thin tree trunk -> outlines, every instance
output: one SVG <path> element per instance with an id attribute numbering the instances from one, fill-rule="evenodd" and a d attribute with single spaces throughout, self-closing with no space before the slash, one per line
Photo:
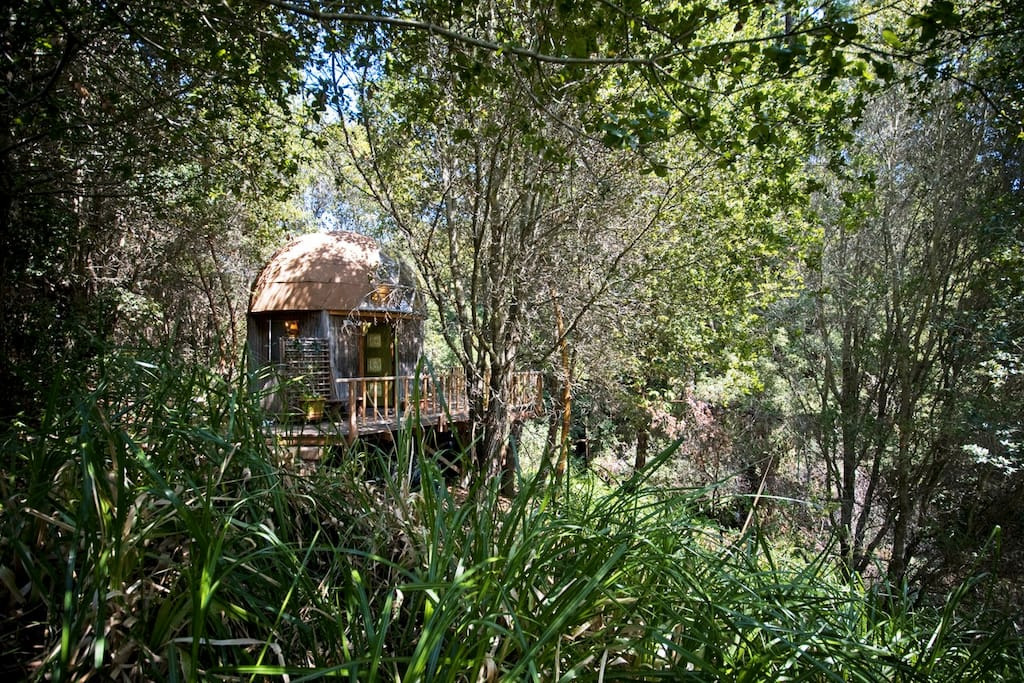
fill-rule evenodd
<path id="1" fill-rule="evenodd" d="M 841 387 L 840 406 L 842 465 L 842 487 L 840 493 L 840 552 L 844 567 L 849 571 L 854 565 L 854 554 L 853 539 L 858 460 L 856 449 L 859 431 L 857 427 L 859 420 L 859 384 L 856 363 L 854 356 L 857 350 L 852 328 L 856 322 L 847 321 L 843 333 L 841 368 Z"/>
<path id="2" fill-rule="evenodd" d="M 649 429 L 645 426 L 637 430 L 636 439 L 636 449 L 634 467 L 635 470 L 640 470 L 645 466 L 649 447 Z"/>
<path id="3" fill-rule="evenodd" d="M 507 442 L 504 448 L 501 493 L 509 499 L 515 495 L 516 477 L 518 469 L 518 453 L 523 427 L 523 420 L 516 420 L 512 425 Z"/>
<path id="4" fill-rule="evenodd" d="M 555 470 L 556 481 L 561 481 L 567 470 L 568 449 L 570 436 L 572 403 L 571 394 L 571 377 L 572 371 L 566 335 L 566 331 L 561 309 L 552 291 L 551 298 L 559 341 L 560 353 L 563 375 L 562 396 L 562 413 L 561 430 L 557 463 Z"/>

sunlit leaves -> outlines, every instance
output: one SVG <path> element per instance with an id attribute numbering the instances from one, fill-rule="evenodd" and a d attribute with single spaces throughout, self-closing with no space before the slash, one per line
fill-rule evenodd
<path id="1" fill-rule="evenodd" d="M 893 29 L 888 28 L 882 29 L 881 36 L 884 43 L 889 46 L 898 49 L 902 47 L 902 41 Z"/>

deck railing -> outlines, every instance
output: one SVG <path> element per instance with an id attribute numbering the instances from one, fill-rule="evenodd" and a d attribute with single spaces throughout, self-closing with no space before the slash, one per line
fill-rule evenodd
<path id="1" fill-rule="evenodd" d="M 396 376 L 341 378 L 335 380 L 338 396 L 347 396 L 347 401 L 342 401 L 347 419 L 349 435 L 353 435 L 369 427 L 396 423 L 402 420 L 418 419 L 423 423 L 444 425 L 449 421 L 459 421 L 468 418 L 469 406 L 466 377 L 461 368 L 444 373 L 424 376 Z M 509 412 L 521 418 L 534 417 L 542 412 L 542 381 L 540 373 L 536 371 L 514 372 L 506 398 Z"/>

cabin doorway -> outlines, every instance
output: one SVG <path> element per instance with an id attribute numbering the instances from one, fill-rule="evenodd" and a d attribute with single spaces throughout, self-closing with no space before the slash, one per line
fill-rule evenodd
<path id="1" fill-rule="evenodd" d="M 372 323 L 367 327 L 364 337 L 364 358 L 363 377 L 385 377 L 394 375 L 394 343 L 395 339 L 394 328 L 389 325 L 380 323 Z"/>
<path id="2" fill-rule="evenodd" d="M 269 337 L 266 349 L 265 358 L 275 365 L 280 364 L 284 361 L 282 354 L 282 340 L 299 338 L 299 321 L 292 319 L 271 319 L 269 325 Z"/>

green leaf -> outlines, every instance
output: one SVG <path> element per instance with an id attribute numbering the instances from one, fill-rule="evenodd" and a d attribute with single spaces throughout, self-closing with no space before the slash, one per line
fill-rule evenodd
<path id="1" fill-rule="evenodd" d="M 842 40 L 847 42 L 855 40 L 859 34 L 859 28 L 857 24 L 849 21 L 840 21 L 834 26 L 834 30 L 837 36 Z"/>
<path id="2" fill-rule="evenodd" d="M 959 26 L 961 19 L 960 15 L 956 11 L 954 3 L 949 0 L 937 0 L 928 11 L 938 23 L 944 26 L 951 27 Z"/>
<path id="3" fill-rule="evenodd" d="M 893 30 L 887 28 L 882 30 L 882 38 L 885 43 L 891 47 L 898 49 L 902 47 L 902 42 Z"/>
<path id="4" fill-rule="evenodd" d="M 792 69 L 795 56 L 795 52 L 785 47 L 777 46 L 770 46 L 764 50 L 765 56 L 770 60 L 775 63 L 780 74 L 785 75 L 789 73 Z"/>
<path id="5" fill-rule="evenodd" d="M 893 79 L 895 75 L 895 70 L 892 64 L 888 62 L 879 60 L 872 60 L 872 64 L 875 74 L 881 79 L 888 81 Z"/>
<path id="6" fill-rule="evenodd" d="M 762 122 L 753 126 L 748 133 L 748 139 L 755 144 L 758 148 L 762 148 L 770 142 L 772 135 L 771 129 L 767 124 Z"/>

